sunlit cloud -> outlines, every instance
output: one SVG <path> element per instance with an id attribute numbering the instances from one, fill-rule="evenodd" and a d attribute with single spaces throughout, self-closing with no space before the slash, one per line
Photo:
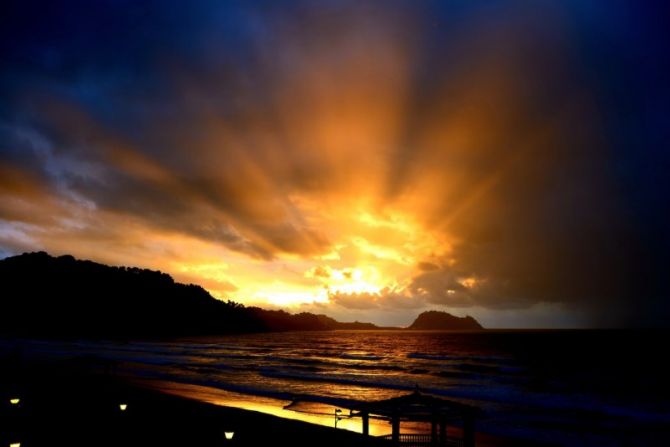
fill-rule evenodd
<path id="1" fill-rule="evenodd" d="M 0 82 L 8 105 L 0 107 L 0 254 L 42 249 L 118 265 L 136 265 L 167 271 L 180 281 L 201 284 L 217 298 L 292 310 L 308 309 L 351 318 L 409 323 L 417 310 L 431 307 L 462 313 L 472 311 L 489 319 L 519 323 L 509 312 L 519 312 L 547 323 L 548 308 L 578 315 L 596 315 L 607 302 L 618 320 L 630 310 L 630 297 L 638 292 L 638 277 L 649 277 L 646 297 L 663 295 L 657 288 L 657 247 L 640 234 L 656 240 L 666 216 L 638 172 L 623 174 L 629 156 L 609 134 L 616 120 L 584 63 L 573 21 L 593 14 L 569 5 L 511 5 L 502 10 L 495 4 L 452 5 L 346 1 L 324 6 L 296 1 L 281 7 L 270 4 L 193 6 L 175 18 L 169 7 L 154 11 L 157 24 L 181 23 L 181 28 L 154 26 L 156 35 L 146 36 L 125 30 L 133 11 L 116 11 L 102 50 L 87 44 L 92 35 L 89 21 L 78 22 L 61 38 L 59 26 L 71 22 L 52 10 L 38 35 L 16 29 L 17 47 Z M 648 220 L 637 219 L 630 206 L 649 199 Z M 18 25 L 33 15 L 16 12 Z M 641 191 L 624 197 L 632 184 Z M 650 265 L 636 265 L 633 259 L 647 259 Z"/>

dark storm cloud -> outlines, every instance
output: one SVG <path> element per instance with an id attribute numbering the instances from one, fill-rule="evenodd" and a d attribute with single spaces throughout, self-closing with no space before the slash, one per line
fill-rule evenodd
<path id="1" fill-rule="evenodd" d="M 79 194 L 100 208 L 134 215 L 160 227 L 180 231 L 223 244 L 232 249 L 269 260 L 276 251 L 303 253 L 318 251 L 328 243 L 322 235 L 290 217 L 291 206 L 273 186 L 254 173 L 252 146 L 227 151 L 218 129 L 211 135 L 212 117 L 231 113 L 240 97 L 234 95 L 239 82 L 255 82 L 248 73 L 240 74 L 255 39 L 248 33 L 262 33 L 262 20 L 253 18 L 254 10 L 218 3 L 200 3 L 184 9 L 179 3 L 87 2 L 43 3 L 18 2 L 8 5 L 3 53 L 12 70 L 3 71 L 1 89 L 13 101 L 0 111 L 3 140 L 0 159 L 58 186 L 61 194 Z M 242 95 L 241 100 L 254 100 L 254 95 Z"/>
<path id="2" fill-rule="evenodd" d="M 598 325 L 641 324 L 666 324 L 670 310 L 665 270 L 668 265 L 669 183 L 666 173 L 670 157 L 667 107 L 658 102 L 669 100 L 667 83 L 659 78 L 660 73 L 668 74 L 667 27 L 652 9 L 636 8 L 626 16 L 621 8 L 603 4 L 589 9 L 579 4 L 568 10 L 563 24 L 544 21 L 529 8 L 509 22 L 495 22 L 485 31 L 506 43 L 499 48 L 486 41 L 471 59 L 479 68 L 470 74 L 468 62 L 435 70 L 448 72 L 442 79 L 420 84 L 434 93 L 430 100 L 419 94 L 422 124 L 434 117 L 426 109 L 438 109 L 446 129 L 452 117 L 469 116 L 459 122 L 462 137 L 455 142 L 465 147 L 437 150 L 411 143 L 415 136 L 408 132 L 409 141 L 396 156 L 390 191 L 396 194 L 413 184 L 413 178 L 438 177 L 444 168 L 443 185 L 435 187 L 441 202 L 433 206 L 431 223 L 455 236 L 454 248 L 438 270 L 422 268 L 408 289 L 432 303 L 455 307 L 525 308 L 540 302 L 565 303 L 588 312 Z M 442 103 L 435 100 L 444 80 L 455 101 Z M 462 171 L 457 183 L 446 173 L 458 169 Z M 470 288 L 461 283 L 467 278 L 477 279 Z M 477 88 L 486 92 L 483 96 L 470 93 Z M 409 127 L 416 133 L 419 123 Z"/>
<path id="3" fill-rule="evenodd" d="M 333 293 L 331 301 L 348 308 L 414 307 L 427 303 L 459 307 L 477 306 L 515 310 L 539 303 L 562 303 L 591 313 L 596 324 L 667 324 L 670 312 L 667 270 L 670 265 L 670 179 L 668 17 L 659 5 L 618 2 L 478 2 L 453 5 L 436 2 L 270 2 L 71 1 L 53 2 L 9 1 L 0 11 L 0 201 L 0 220 L 15 225 L 0 234 L 0 254 L 31 245 L 13 232 L 26 226 L 61 229 L 76 206 L 139 219 L 151 227 L 187 234 L 266 261 L 281 253 L 305 255 L 325 253 L 332 242 L 308 221 L 293 200 L 295 193 L 355 189 L 367 181 L 380 183 L 382 200 L 392 204 L 417 191 L 431 197 L 417 218 L 428 228 L 453 238 L 452 251 L 418 264 L 419 271 L 405 291 L 362 296 Z M 400 118 L 386 128 L 362 121 L 385 108 L 389 90 L 398 96 Z M 371 135 L 389 138 L 371 149 L 366 144 Z"/>

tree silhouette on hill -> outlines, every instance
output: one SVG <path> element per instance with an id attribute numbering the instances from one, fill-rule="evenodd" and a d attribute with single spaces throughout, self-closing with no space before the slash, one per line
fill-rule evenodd
<path id="1" fill-rule="evenodd" d="M 214 298 L 199 285 L 176 283 L 169 275 L 161 272 L 133 267 L 113 267 L 88 261 L 75 260 L 72 256 L 53 257 L 43 252 L 36 252 L 0 260 L 0 283 L 3 291 L 0 306 L 3 322 L 0 332 L 40 336 L 89 336 L 97 337 L 118 336 L 131 337 L 144 336 L 153 337 L 215 334 L 264 330 L 264 326 L 243 306 L 232 301 L 224 302 Z"/>
<path id="2" fill-rule="evenodd" d="M 34 252 L 0 260 L 0 334 L 34 337 L 131 338 L 157 338 L 274 331 L 303 331 L 349 329 L 367 330 L 380 328 L 370 323 L 341 323 L 327 316 L 308 313 L 291 314 L 282 310 L 267 310 L 256 307 L 247 307 L 229 300 L 225 302 L 214 298 L 199 285 L 176 283 L 171 276 L 163 272 L 133 267 L 117 267 L 76 259 L 69 255 L 54 257 L 44 252 Z M 449 323 L 456 329 L 481 327 L 471 318 L 462 319 L 440 312 L 441 329 L 449 329 Z"/>

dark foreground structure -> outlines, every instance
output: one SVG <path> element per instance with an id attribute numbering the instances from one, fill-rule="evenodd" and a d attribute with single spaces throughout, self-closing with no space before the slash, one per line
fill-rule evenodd
<path id="1" fill-rule="evenodd" d="M 380 401 L 365 403 L 352 409 L 352 416 L 361 416 L 364 436 L 369 434 L 369 419 L 372 415 L 386 419 L 391 423 L 392 433 L 384 438 L 394 446 L 409 447 L 421 446 L 460 447 L 475 447 L 475 419 L 481 412 L 475 407 L 421 393 L 418 389 L 412 393 L 407 395 Z M 401 425 L 402 421 L 413 422 L 430 422 L 431 430 L 430 434 L 401 434 Z M 454 437 L 449 438 L 447 434 L 447 425 L 456 422 L 463 426 L 463 438 Z"/>

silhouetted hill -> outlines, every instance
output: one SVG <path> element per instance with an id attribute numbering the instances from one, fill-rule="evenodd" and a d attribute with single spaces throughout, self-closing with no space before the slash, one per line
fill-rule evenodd
<path id="1" fill-rule="evenodd" d="M 354 322 L 340 322 L 333 319 L 325 315 L 317 315 L 320 319 L 329 329 L 334 330 L 364 330 L 385 329 L 389 328 L 382 328 L 371 323 L 361 322 L 356 321 Z"/>
<path id="2" fill-rule="evenodd" d="M 351 322 L 339 322 L 332 318 L 325 315 L 318 315 L 304 312 L 297 314 L 291 314 L 282 310 L 267 310 L 256 307 L 250 307 L 249 310 L 255 318 L 262 322 L 266 331 L 318 330 L 368 330 L 379 329 L 381 328 L 371 323 Z"/>
<path id="3" fill-rule="evenodd" d="M 258 330 L 262 327 L 248 315 L 238 304 L 216 300 L 200 286 L 177 283 L 166 273 L 131 267 L 112 267 L 88 261 L 75 260 L 72 256 L 51 257 L 47 253 L 39 252 L 12 257 L 0 261 L 0 286 L 3 294 L 0 300 L 1 331 L 6 333 L 47 336 L 164 336 L 221 333 Z"/>
<path id="4" fill-rule="evenodd" d="M 225 302 L 216 299 L 200 286 L 177 283 L 166 273 L 132 267 L 113 267 L 89 261 L 77 260 L 71 256 L 53 257 L 43 252 L 25 254 L 0 260 L 0 333 L 29 336 L 102 337 L 153 337 L 207 335 L 231 333 L 300 330 L 373 329 L 378 328 L 370 323 L 341 323 L 324 315 L 305 313 L 293 315 L 283 311 L 271 311 L 253 307 L 248 308 L 231 301 Z"/>
<path id="5" fill-rule="evenodd" d="M 461 317 L 454 316 L 446 312 L 434 311 L 428 311 L 420 314 L 408 329 L 415 330 L 480 330 L 484 328 L 471 316 Z"/>
<path id="6" fill-rule="evenodd" d="M 247 307 L 231 301 L 224 302 L 216 299 L 198 285 L 177 283 L 166 273 L 133 267 L 113 267 L 89 261 L 77 260 L 70 255 L 53 257 L 44 252 L 29 253 L 0 260 L 0 334 L 36 337 L 107 337 L 120 338 L 143 337 L 169 337 L 276 331 L 349 330 L 372 330 L 381 328 L 371 323 L 351 322 L 347 323 L 339 322 L 327 316 L 308 313 L 291 314 L 281 310 L 267 310 L 256 307 Z M 482 329 L 472 317 L 458 318 L 446 313 L 433 311 L 422 313 L 408 329 Z"/>

